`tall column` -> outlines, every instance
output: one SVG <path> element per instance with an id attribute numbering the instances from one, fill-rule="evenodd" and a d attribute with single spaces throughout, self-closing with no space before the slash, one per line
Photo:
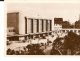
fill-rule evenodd
<path id="1" fill-rule="evenodd" d="M 39 29 L 38 25 L 39 27 L 38 20 L 39 19 L 34 19 L 33 22 L 33 28 L 34 32 L 32 33 L 37 33 L 38 31 L 38 27 Z"/>
<path id="2" fill-rule="evenodd" d="M 32 30 L 34 29 L 33 27 L 34 25 L 33 24 L 34 20 L 33 22 L 34 19 L 32 19 L 31 22 L 31 33 L 35 32 Z"/>
<path id="3" fill-rule="evenodd" d="M 48 31 L 48 20 L 46 20 L 46 31 Z"/>
<path id="4" fill-rule="evenodd" d="M 50 32 L 52 29 L 52 20 L 50 20 Z"/>
<path id="5" fill-rule="evenodd" d="M 25 16 L 25 34 L 27 34 L 27 18 Z"/>
<path id="6" fill-rule="evenodd" d="M 44 32 L 46 32 L 46 20 L 42 20 L 44 21 Z"/>
<path id="7" fill-rule="evenodd" d="M 44 32 L 44 20 L 42 20 L 42 32 Z"/>
<path id="8" fill-rule="evenodd" d="M 43 20 L 39 19 L 39 32 L 42 32 L 42 21 Z"/>
<path id="9" fill-rule="evenodd" d="M 39 18 L 37 21 L 37 32 L 39 32 Z"/>

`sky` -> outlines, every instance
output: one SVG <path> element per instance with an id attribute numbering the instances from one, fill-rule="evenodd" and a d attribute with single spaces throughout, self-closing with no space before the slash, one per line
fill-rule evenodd
<path id="1" fill-rule="evenodd" d="M 71 22 L 69 23 L 74 23 L 74 22 L 79 20 L 80 8 L 80 3 L 8 3 L 7 6 L 7 12 L 19 12 L 23 15 L 24 13 L 24 16 L 35 17 L 39 17 L 53 19 L 53 21 L 55 17 L 58 18 L 56 17 L 63 18 L 63 21 L 66 21 L 64 20 Z"/>

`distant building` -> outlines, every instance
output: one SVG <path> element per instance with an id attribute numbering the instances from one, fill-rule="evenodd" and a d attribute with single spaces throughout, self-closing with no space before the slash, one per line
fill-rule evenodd
<path id="1" fill-rule="evenodd" d="M 63 21 L 63 18 L 54 18 L 54 24 L 58 24 L 62 25 Z"/>
<path id="2" fill-rule="evenodd" d="M 73 24 L 72 26 L 68 21 L 63 21 L 63 18 L 54 18 L 54 31 L 55 29 L 59 30 L 57 29 L 68 28 L 73 28 Z"/>
<path id="3" fill-rule="evenodd" d="M 63 18 L 54 18 L 54 30 L 61 30 L 62 28 Z"/>
<path id="4" fill-rule="evenodd" d="M 79 28 L 78 21 L 76 21 L 75 24 L 75 28 Z"/>
<path id="5" fill-rule="evenodd" d="M 75 28 L 80 29 L 80 13 L 79 15 L 79 20 L 75 22 Z"/>
<path id="6" fill-rule="evenodd" d="M 69 22 L 67 21 L 63 21 L 62 26 L 62 28 L 66 28 L 64 29 L 69 28 L 71 27 L 71 26 Z"/>
<path id="7" fill-rule="evenodd" d="M 75 26 L 73 23 L 72 25 L 67 21 L 63 21 L 63 19 L 61 18 L 54 18 L 54 33 L 58 33 L 58 34 L 62 32 L 66 32 L 64 33 L 71 31 L 75 32 L 76 34 L 80 35 L 80 20 L 75 22 Z M 74 29 L 77 28 L 79 29 Z"/>
<path id="8" fill-rule="evenodd" d="M 62 29 L 62 25 L 58 24 L 55 24 L 54 26 L 54 30 L 57 31 Z"/>
<path id="9" fill-rule="evenodd" d="M 75 22 L 75 28 L 80 29 L 80 20 L 79 20 Z"/>
<path id="10" fill-rule="evenodd" d="M 62 29 L 63 18 L 54 18 L 54 30 L 53 34 L 58 33 L 60 33 Z"/>

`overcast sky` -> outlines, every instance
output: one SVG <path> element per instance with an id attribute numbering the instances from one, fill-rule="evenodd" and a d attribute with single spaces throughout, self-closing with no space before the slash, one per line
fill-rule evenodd
<path id="1" fill-rule="evenodd" d="M 80 8 L 80 3 L 9 3 L 7 6 L 7 12 L 23 12 L 21 11 L 25 12 L 26 16 L 30 16 L 28 17 L 32 16 L 30 17 L 35 17 L 39 16 L 37 17 L 47 18 L 54 19 L 55 17 L 59 17 L 63 18 L 64 22 L 65 20 L 69 21 L 68 20 L 72 23 L 73 23 L 78 20 L 79 20 Z"/>

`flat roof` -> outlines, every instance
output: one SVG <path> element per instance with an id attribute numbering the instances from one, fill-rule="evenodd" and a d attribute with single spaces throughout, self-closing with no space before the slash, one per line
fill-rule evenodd
<path id="1" fill-rule="evenodd" d="M 42 18 L 38 17 L 34 17 L 24 16 L 28 19 L 39 19 L 48 20 L 53 20 L 49 18 L 44 18 L 40 17 Z"/>

